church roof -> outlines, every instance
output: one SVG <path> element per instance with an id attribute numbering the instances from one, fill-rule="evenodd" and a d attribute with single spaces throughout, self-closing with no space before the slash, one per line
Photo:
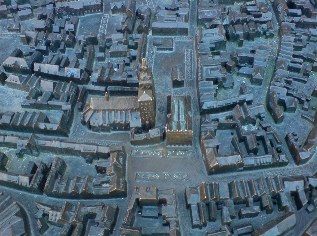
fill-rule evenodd
<path id="1" fill-rule="evenodd" d="M 133 110 L 138 109 L 138 102 L 136 97 L 130 96 L 113 96 L 115 97 L 110 97 L 108 101 L 103 97 L 92 97 L 90 100 L 89 104 L 89 108 L 93 110 Z"/>

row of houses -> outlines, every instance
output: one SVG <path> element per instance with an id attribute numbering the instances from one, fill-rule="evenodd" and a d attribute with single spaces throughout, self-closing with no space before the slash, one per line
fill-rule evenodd
<path id="1" fill-rule="evenodd" d="M 218 172 L 247 169 L 261 168 L 270 166 L 287 165 L 288 161 L 282 150 L 282 142 L 272 127 L 262 119 L 265 111 L 260 111 L 251 112 L 246 103 L 241 106 L 236 104 L 232 112 L 228 112 L 226 116 L 221 118 L 222 116 L 211 118 L 208 115 L 201 125 L 202 129 L 201 147 L 208 173 L 210 174 Z M 262 116 L 262 118 L 257 118 Z"/>
<path id="2" fill-rule="evenodd" d="M 122 197 L 126 196 L 125 164 L 124 154 L 115 152 L 110 154 L 109 161 L 109 166 L 105 168 L 104 173 L 101 173 L 94 177 L 90 176 L 81 176 L 71 177 L 64 176 L 67 169 L 67 165 L 63 159 L 59 158 L 55 158 L 51 165 L 51 167 L 46 180 L 44 188 L 44 193 L 50 196 L 59 197 L 84 198 L 95 197 L 93 198 L 116 197 Z"/>
<path id="3" fill-rule="evenodd" d="M 0 182 L 16 188 L 40 194 L 46 193 L 49 196 L 59 197 L 82 198 L 87 198 L 92 197 L 97 198 L 126 196 L 125 165 L 125 154 L 121 152 L 112 152 L 107 160 L 107 166 L 100 165 L 96 165 L 97 172 L 97 176 L 83 176 L 69 177 L 65 176 L 67 168 L 66 162 L 60 158 L 55 158 L 49 166 L 41 162 L 37 164 L 30 162 L 25 168 L 21 170 L 21 174 L 12 173 L 5 170 L 0 170 Z M 5 166 L 3 163 L 4 158 L 1 158 L 1 165 Z"/>
<path id="4" fill-rule="evenodd" d="M 69 83 L 60 81 L 55 82 L 55 81 L 44 80 L 40 80 L 37 86 L 33 87 L 30 89 L 26 99 L 21 105 L 21 106 L 25 108 L 38 109 L 47 109 L 66 110 L 72 110 L 76 102 L 78 91 L 78 87 L 72 82 Z"/>
<path id="5" fill-rule="evenodd" d="M 46 112 L 36 111 L 27 111 L 15 112 L 7 111 L 0 114 L 0 125 L 1 129 L 5 130 L 9 130 L 36 133 L 49 133 L 54 135 L 58 135 L 67 136 L 69 129 L 70 113 L 66 112 L 62 113 L 55 117 L 51 117 L 53 116 L 45 113 Z"/>
<path id="6" fill-rule="evenodd" d="M 55 6 L 56 14 L 60 16 L 73 15 L 80 16 L 82 15 L 95 13 L 102 12 L 103 8 L 103 1 L 101 0 L 81 0 L 79 1 L 56 1 Z"/>
<path id="7" fill-rule="evenodd" d="M 233 220 L 236 224 L 241 219 L 258 217 L 264 210 L 266 214 L 270 214 L 274 211 L 280 210 L 287 212 L 292 210 L 290 195 L 287 197 L 287 193 L 284 189 L 282 179 L 279 176 L 253 179 L 243 179 L 239 181 L 235 180 L 228 183 L 224 182 L 215 182 L 207 183 L 203 182 L 197 186 L 191 187 L 186 187 L 185 194 L 187 208 L 190 212 L 192 228 L 201 228 L 206 227 L 208 223 L 221 219 L 221 224 L 229 226 Z M 272 201 L 278 201 L 278 209 L 274 206 Z"/>
<path id="8" fill-rule="evenodd" d="M 102 204 L 88 205 L 80 203 L 76 204 L 69 202 L 65 202 L 62 207 L 57 207 L 54 205 L 49 205 L 37 202 L 36 204 L 37 210 L 35 216 L 40 233 L 43 234 L 52 227 L 57 226 L 61 234 L 71 234 L 78 235 L 82 234 L 95 235 L 108 235 L 112 233 L 117 220 L 118 213 L 119 209 L 118 206 L 106 205 Z M 93 214 L 96 217 L 92 217 Z"/>
<path id="9" fill-rule="evenodd" d="M 215 182 L 207 183 L 203 182 L 197 186 L 193 187 L 187 187 L 185 193 L 187 207 L 190 212 L 192 228 L 203 228 L 220 218 L 221 220 L 223 235 L 232 235 L 232 233 L 243 232 L 254 235 L 264 235 L 283 234 L 291 230 L 296 224 L 296 218 L 294 212 L 301 210 L 303 208 L 310 212 L 315 209 L 316 195 L 316 177 L 302 177 L 304 176 L 282 178 L 278 176 L 272 177 L 243 179 L 239 181 L 235 180 L 228 182 Z M 249 218 L 254 219 L 263 216 L 263 214 L 271 215 L 271 220 L 260 228 L 255 229 L 252 219 L 248 225 L 242 223 L 244 218 Z M 271 213 L 279 211 L 284 213 L 278 217 Z M 216 232 L 207 235 L 217 235 Z"/>
<path id="10" fill-rule="evenodd" d="M 188 1 L 178 1 L 159 9 L 155 16 L 155 20 L 152 24 L 152 31 L 153 35 L 168 35 L 173 36 L 182 35 L 187 36 L 189 29 L 189 5 Z"/>
<path id="11" fill-rule="evenodd" d="M 177 209 L 176 194 L 174 189 L 158 189 L 157 187 L 153 187 L 139 186 L 140 187 L 135 187 L 131 196 L 127 210 L 123 220 L 123 223 L 120 230 L 122 235 L 153 235 L 158 234 L 171 235 L 180 235 L 180 230 Z M 150 218 L 155 225 L 155 228 L 151 225 L 140 224 L 141 221 L 142 223 L 142 219 Z"/>
<path id="12" fill-rule="evenodd" d="M 306 2 L 294 0 L 289 2 L 276 0 L 274 3 L 277 18 L 281 26 L 280 32 L 281 37 L 275 72 L 271 81 L 267 105 L 274 121 L 281 124 L 289 113 L 296 113 L 299 109 L 302 114 L 300 119 L 305 119 L 314 124 L 315 117 L 315 113 L 312 109 L 311 101 L 317 96 L 315 92 L 317 85 L 314 74 L 317 70 L 316 52 L 317 40 L 317 33 L 315 29 L 317 22 L 312 13 L 316 10 L 313 2 Z M 315 127 L 314 125 L 308 134 L 307 139 L 299 139 L 297 132 L 289 132 L 285 138 L 289 149 L 294 159 L 297 164 L 302 164 L 308 161 L 313 155 L 315 146 Z"/>

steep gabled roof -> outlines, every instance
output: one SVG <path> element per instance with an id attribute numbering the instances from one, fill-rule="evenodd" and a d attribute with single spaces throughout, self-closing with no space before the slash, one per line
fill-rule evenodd
<path id="1" fill-rule="evenodd" d="M 139 102 L 148 101 L 152 101 L 152 97 L 145 91 L 143 93 L 138 99 Z"/>

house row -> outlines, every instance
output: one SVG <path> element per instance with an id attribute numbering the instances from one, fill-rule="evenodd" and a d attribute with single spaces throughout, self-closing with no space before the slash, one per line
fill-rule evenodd
<path id="1" fill-rule="evenodd" d="M 40 80 L 37 86 L 33 87 L 30 89 L 27 97 L 21 105 L 23 108 L 40 109 L 50 109 L 63 110 L 63 111 L 72 109 L 76 103 L 78 91 L 78 87 L 72 82 L 68 83 L 66 82 L 58 81 Z"/>
<path id="2" fill-rule="evenodd" d="M 161 9 L 156 13 L 154 22 L 152 24 L 152 31 L 153 35 L 168 35 L 172 36 L 183 35 L 188 35 L 189 27 L 189 5 L 188 3 L 184 1 L 179 1 L 181 2 L 174 2 L 174 4 L 168 5 Z"/>
<path id="3" fill-rule="evenodd" d="M 263 116 L 263 111 L 252 115 L 246 103 L 242 105 L 236 105 L 230 115 L 224 116 L 228 118 L 215 118 L 210 120 L 208 115 L 201 125 L 202 132 L 201 145 L 203 155 L 208 173 L 247 169 L 261 168 L 270 166 L 285 165 L 288 163 L 287 159 L 281 148 L 282 143 L 275 131 L 269 124 L 264 121 Z M 256 117 L 261 117 L 259 121 Z"/>
<path id="4" fill-rule="evenodd" d="M 45 184 L 44 189 L 44 193 L 50 196 L 59 197 L 84 198 L 95 197 L 93 198 L 116 197 L 122 197 L 126 195 L 125 165 L 125 159 L 123 158 L 123 154 L 115 153 L 111 153 L 109 159 L 109 165 L 106 169 L 104 174 L 99 174 L 95 177 L 89 176 L 82 176 L 70 177 L 64 176 L 67 169 L 67 165 L 64 160 L 59 158 L 55 158 L 51 165 Z"/>
<path id="5" fill-rule="evenodd" d="M 203 228 L 213 222 L 221 220 L 223 235 L 232 235 L 232 233 L 244 232 L 254 235 L 275 234 L 277 229 L 280 235 L 289 231 L 295 226 L 296 222 L 295 212 L 305 207 L 309 213 L 315 209 L 316 195 L 316 178 L 299 176 L 282 178 L 278 176 L 272 177 L 243 179 L 239 181 L 235 180 L 228 182 L 213 182 L 207 183 L 203 182 L 194 187 L 187 187 L 185 191 L 185 196 L 187 208 L 190 212 L 192 228 Z M 274 216 L 272 220 L 255 230 L 252 225 L 252 219 L 258 218 L 266 214 L 273 216 L 273 211 L 285 213 L 279 217 Z M 251 224 L 247 225 L 239 223 L 244 221 L 245 218 L 251 218 Z M 217 235 L 216 232 L 207 234 L 208 235 Z"/>
<path id="6" fill-rule="evenodd" d="M 55 140 L 47 139 L 41 139 L 33 134 L 30 138 L 24 138 L 17 136 L 4 135 L 0 137 L 0 146 L 15 148 L 21 151 L 30 155 L 37 155 L 41 152 L 48 153 L 52 153 L 64 155 L 71 155 L 80 156 L 86 158 L 91 157 L 95 159 L 104 158 L 109 158 L 111 152 L 121 151 L 120 147 L 111 148 L 107 146 L 101 145 L 83 143 L 77 142 L 67 142 Z"/>
<path id="7" fill-rule="evenodd" d="M 108 235 L 112 233 L 117 220 L 118 212 L 119 210 L 118 206 L 106 205 L 102 204 L 88 205 L 80 203 L 76 204 L 67 201 L 60 207 L 58 207 L 37 202 L 36 205 L 38 211 L 35 216 L 40 233 L 43 234 L 51 227 L 57 226 L 61 231 L 59 232 L 66 234 L 74 234 L 78 235 L 82 234 L 95 235 Z M 95 215 L 95 217 L 91 219 L 91 215 Z"/>
<path id="8" fill-rule="evenodd" d="M 70 15 L 81 16 L 86 14 L 90 14 L 100 12 L 102 12 L 103 8 L 103 2 L 100 0 L 81 0 L 79 1 L 65 1 L 67 2 L 61 1 L 57 1 L 55 6 L 56 14 L 61 16 Z"/>
<path id="9" fill-rule="evenodd" d="M 153 187 L 139 186 L 134 189 L 129 202 L 128 208 L 124 217 L 122 226 L 120 230 L 122 235 L 153 235 L 158 234 L 171 235 L 180 235 L 179 221 L 178 218 L 176 200 L 176 194 L 174 189 L 169 189 L 163 190 Z M 142 218 L 144 219 L 149 218 L 155 223 L 155 228 L 150 225 L 141 224 L 138 222 L 142 222 Z"/>
<path id="10" fill-rule="evenodd" d="M 280 210 L 287 212 L 292 209 L 290 196 L 285 192 L 282 180 L 278 175 L 274 177 L 268 177 L 264 179 L 262 177 L 255 179 L 243 179 L 239 181 L 235 180 L 227 183 L 225 182 L 215 182 L 207 183 L 203 182 L 194 187 L 187 187 L 185 191 L 185 196 L 187 209 L 190 211 L 192 228 L 201 228 L 206 227 L 209 222 L 214 222 L 220 219 L 222 225 L 230 226 L 231 221 L 235 221 L 236 224 L 241 220 L 247 218 L 253 218 L 258 217 L 264 210 L 266 214 L 270 214 L 274 211 Z M 277 202 L 278 208 L 273 204 L 273 200 Z"/>
<path id="11" fill-rule="evenodd" d="M 96 198 L 109 197 L 122 197 L 126 195 L 125 166 L 125 154 L 122 152 L 112 152 L 104 166 L 100 165 L 96 165 L 97 172 L 97 176 L 86 176 L 66 177 L 67 164 L 62 158 L 55 158 L 49 166 L 43 163 L 36 164 L 31 162 L 23 169 L 21 174 L 17 174 L 2 170 L 0 172 L 0 182 L 18 189 L 23 189 L 27 191 L 36 192 L 40 194 L 44 193 L 50 196 L 59 197 L 82 198 L 87 198 L 92 197 Z"/>
<path id="12" fill-rule="evenodd" d="M 69 117 L 67 112 L 65 113 L 60 113 L 60 115 L 54 119 L 45 112 L 35 111 L 30 111 L 14 112 L 8 111 L 0 114 L 0 127 L 5 130 L 23 131 L 24 132 L 48 133 L 65 136 L 67 135 L 69 127 L 68 126 Z"/>

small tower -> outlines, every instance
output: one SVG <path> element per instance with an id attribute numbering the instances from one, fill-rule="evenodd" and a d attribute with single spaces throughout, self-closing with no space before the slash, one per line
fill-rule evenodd
<path id="1" fill-rule="evenodd" d="M 105 101 L 109 101 L 109 94 L 107 90 L 105 93 Z"/>
<path id="2" fill-rule="evenodd" d="M 141 120 L 143 128 L 148 129 L 153 128 L 155 125 L 155 100 L 154 85 L 152 73 L 148 67 L 147 66 L 146 60 L 147 59 L 143 58 L 142 59 L 141 69 L 138 75 L 139 84 L 138 95 L 138 100 L 141 118 Z"/>

